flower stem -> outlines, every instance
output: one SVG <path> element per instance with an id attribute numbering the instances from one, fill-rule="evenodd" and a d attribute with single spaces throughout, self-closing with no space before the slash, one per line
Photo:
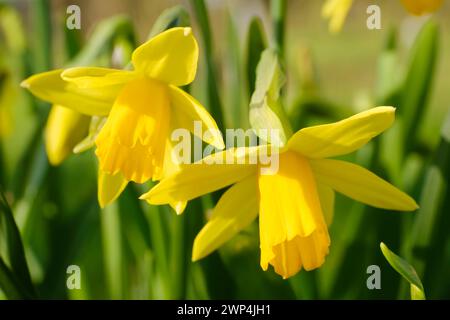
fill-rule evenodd
<path id="1" fill-rule="evenodd" d="M 192 5 L 195 12 L 202 36 L 207 66 L 207 86 L 209 107 L 212 115 L 216 121 L 219 129 L 224 133 L 225 126 L 222 106 L 218 92 L 216 71 L 214 61 L 214 56 L 212 42 L 212 36 L 211 36 L 209 20 L 206 6 L 203 0 L 191 0 Z"/>
<path id="2" fill-rule="evenodd" d="M 33 48 L 34 64 L 33 73 L 36 73 L 46 71 L 51 68 L 51 30 L 50 7 L 48 0 L 36 0 L 31 2 L 32 3 L 33 21 L 33 28 L 35 36 L 35 40 Z"/>
<path id="3" fill-rule="evenodd" d="M 273 21 L 273 25 L 275 44 L 277 50 L 280 56 L 282 57 L 284 53 L 284 41 L 285 36 L 284 29 L 285 31 L 286 4 L 286 0 L 271 0 L 271 13 Z"/>

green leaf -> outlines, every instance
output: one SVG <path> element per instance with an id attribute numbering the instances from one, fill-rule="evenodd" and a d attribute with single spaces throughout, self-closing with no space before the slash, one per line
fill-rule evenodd
<path id="1" fill-rule="evenodd" d="M 270 5 L 271 3 L 271 12 L 273 23 L 275 42 L 278 53 L 282 56 L 284 52 L 284 37 L 286 17 L 287 1 L 285 0 L 271 0 Z"/>
<path id="2" fill-rule="evenodd" d="M 104 255 L 105 273 L 111 299 L 119 299 L 123 298 L 123 284 L 122 280 L 124 275 L 123 265 L 124 259 L 122 244 L 122 235 L 120 219 L 120 214 L 117 203 L 113 203 L 105 208 L 101 213 L 101 222 L 102 240 Z"/>
<path id="3" fill-rule="evenodd" d="M 32 283 L 31 278 L 25 256 L 24 248 L 18 227 L 17 226 L 14 219 L 13 214 L 3 193 L 0 189 L 0 225 L 1 229 L 0 238 L 2 242 L 6 243 L 6 254 L 12 273 L 14 276 L 23 293 L 25 298 L 31 298 L 35 296 L 35 290 Z"/>
<path id="4" fill-rule="evenodd" d="M 380 247 L 383 254 L 390 265 L 411 284 L 411 300 L 425 300 L 425 296 L 424 289 L 422 283 L 417 274 L 415 270 L 408 262 L 391 251 L 384 243 L 380 243 Z"/>
<path id="5" fill-rule="evenodd" d="M 440 241 L 435 242 L 440 226 L 444 224 L 447 218 L 448 209 L 445 206 L 449 184 L 448 177 L 450 170 L 450 113 L 449 111 L 443 125 L 441 132 L 441 138 L 439 146 L 435 152 L 433 161 L 427 168 L 422 186 L 421 195 L 419 202 L 420 208 L 415 219 L 412 230 L 410 243 L 407 252 L 411 255 L 418 272 L 422 275 L 426 268 L 426 261 L 430 258 L 432 253 L 439 249 L 436 246 L 437 242 L 440 246 Z"/>
<path id="6" fill-rule="evenodd" d="M 417 129 L 426 109 L 426 104 L 429 96 L 432 91 L 432 81 L 435 69 L 438 51 L 439 30 L 436 22 L 430 19 L 423 27 L 418 35 L 414 46 L 409 68 L 403 85 L 399 111 L 404 118 L 405 131 L 404 132 L 405 141 L 407 141 L 407 146 L 411 147 L 414 143 L 417 133 Z"/>
<path id="7" fill-rule="evenodd" d="M 24 297 L 19 288 L 16 282 L 12 273 L 7 266 L 1 257 L 0 258 L 0 288 L 5 294 L 9 299 L 20 299 Z"/>
<path id="8" fill-rule="evenodd" d="M 284 73 L 282 72 L 276 52 L 272 49 L 265 49 L 257 66 L 255 91 L 253 93 L 250 103 L 250 113 L 249 117 L 251 126 L 255 130 L 257 135 L 262 139 L 270 143 L 281 147 L 286 144 L 287 140 L 293 133 L 288 120 L 280 103 L 280 91 L 285 81 Z M 272 131 L 267 134 L 264 130 Z"/>
<path id="9" fill-rule="evenodd" d="M 247 58 L 246 62 L 247 76 L 248 86 L 250 95 L 255 91 L 256 73 L 256 69 L 261 57 L 262 52 L 267 48 L 267 40 L 263 28 L 262 20 L 258 17 L 254 17 L 251 21 L 249 28 L 247 39 Z"/>
<path id="10" fill-rule="evenodd" d="M 238 128 L 245 128 L 248 124 L 248 100 L 243 101 L 244 95 L 243 93 L 244 89 L 242 85 L 244 81 L 242 71 L 242 56 L 240 48 L 239 30 L 236 24 L 231 11 L 227 9 L 227 31 L 226 35 L 227 47 L 229 48 L 225 62 L 228 66 L 225 79 L 224 92 L 226 93 L 225 98 L 225 106 L 226 122 L 229 127 Z"/>
<path id="11" fill-rule="evenodd" d="M 34 73 L 43 72 L 51 68 L 52 62 L 52 54 L 51 50 L 52 46 L 52 29 L 50 13 L 50 0 L 36 0 L 31 2 L 32 22 L 32 29 L 35 35 L 35 38 L 33 42 L 33 60 L 32 65 Z"/>
<path id="12" fill-rule="evenodd" d="M 170 28 L 177 27 L 182 27 L 189 26 L 190 24 L 189 14 L 183 6 L 180 5 L 164 10 L 153 25 L 148 38 L 151 38 L 160 33 Z"/>
<path id="13" fill-rule="evenodd" d="M 393 97 L 397 96 L 401 88 L 402 80 L 399 76 L 399 67 L 398 69 L 399 59 L 397 49 L 397 34 L 395 29 L 391 29 L 389 34 L 384 49 L 379 55 L 377 63 L 377 74 L 375 86 L 375 98 L 377 102 L 377 105 L 394 105 Z"/>
<path id="14" fill-rule="evenodd" d="M 207 76 L 207 83 L 208 105 L 212 115 L 216 121 L 218 127 L 224 134 L 225 124 L 221 100 L 220 99 L 218 85 L 217 86 L 218 80 L 216 68 L 214 60 L 213 44 L 209 19 L 206 6 L 204 0 L 191 0 L 192 5 L 195 13 L 200 30 L 204 49 L 204 56 L 206 60 Z"/>

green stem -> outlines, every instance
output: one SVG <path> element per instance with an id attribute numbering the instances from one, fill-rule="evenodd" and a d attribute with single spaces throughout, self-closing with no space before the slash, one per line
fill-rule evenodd
<path id="1" fill-rule="evenodd" d="M 186 225 L 186 212 L 182 216 L 174 216 L 173 219 L 172 232 L 171 255 L 170 264 L 171 262 L 172 286 L 171 299 L 185 299 L 186 295 L 186 287 L 188 256 L 187 254 L 188 244 Z"/>
<path id="2" fill-rule="evenodd" d="M 35 40 L 33 50 L 34 59 L 33 72 L 36 73 L 46 71 L 51 68 L 51 29 L 50 6 L 48 0 L 32 0 L 33 24 L 33 34 L 35 34 Z"/>
<path id="3" fill-rule="evenodd" d="M 271 0 L 271 13 L 273 21 L 273 25 L 275 45 L 278 52 L 281 57 L 283 56 L 284 52 L 284 48 L 285 36 L 284 32 L 285 28 L 286 6 L 286 0 Z"/>
<path id="4" fill-rule="evenodd" d="M 165 235 L 166 228 L 163 222 L 162 211 L 161 213 L 160 207 L 144 204 L 146 207 L 146 215 L 150 231 L 151 241 L 152 248 L 154 252 L 156 264 L 158 271 L 163 281 L 164 292 L 163 293 L 163 298 L 167 298 L 171 290 L 170 281 L 170 274 L 168 266 L 168 252 L 167 239 Z"/>
<path id="5" fill-rule="evenodd" d="M 191 0 L 197 19 L 200 29 L 202 37 L 204 48 L 207 67 L 207 77 L 208 99 L 209 107 L 212 115 L 216 121 L 219 129 L 224 133 L 225 125 L 222 106 L 218 92 L 216 70 L 215 71 L 214 56 L 211 32 L 206 6 L 203 0 Z"/>
<path id="6" fill-rule="evenodd" d="M 124 260 L 122 246 L 122 235 L 120 219 L 120 212 L 117 203 L 113 203 L 100 212 L 103 250 L 105 267 L 106 278 L 111 299 L 119 299 L 123 298 L 123 262 Z"/>

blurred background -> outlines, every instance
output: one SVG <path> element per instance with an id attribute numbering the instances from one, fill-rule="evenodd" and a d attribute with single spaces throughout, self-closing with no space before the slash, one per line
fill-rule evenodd
<path id="1" fill-rule="evenodd" d="M 199 262 L 190 262 L 192 242 L 214 204 L 214 196 L 190 202 L 186 213 L 179 218 L 167 207 L 152 207 L 136 199 L 148 186 L 129 185 L 116 203 L 101 211 L 97 202 L 97 164 L 93 150 L 69 156 L 58 167 L 48 164 L 43 133 L 50 106 L 19 87 L 21 81 L 32 74 L 76 64 L 91 65 L 110 65 L 115 48 L 122 46 L 132 49 L 146 40 L 152 30 L 167 22 L 161 16 L 165 10 L 181 5 L 201 45 L 199 71 L 190 89 L 192 94 L 211 110 L 215 118 L 223 118 L 223 128 L 248 128 L 248 108 L 259 55 L 254 54 L 257 44 L 250 39 L 266 38 L 269 46 L 277 46 L 274 1 L 254 0 L 160 1 L 126 0 L 18 0 L 0 2 L 0 182 L 5 198 L 2 211 L 12 211 L 21 239 L 14 239 L 10 219 L 0 216 L 0 268 L 12 274 L 18 287 L 26 287 L 17 297 L 92 299 L 157 299 L 180 298 L 196 299 L 221 298 L 250 299 L 409 299 L 409 284 L 385 260 L 379 248 L 380 241 L 409 262 L 422 280 L 427 298 L 450 299 L 449 174 L 450 108 L 450 2 L 446 1 L 436 13 L 420 17 L 412 16 L 399 1 L 355 1 L 342 30 L 336 34 L 329 33 L 328 22 L 321 15 L 323 1 L 287 0 L 282 31 L 284 43 L 280 60 L 287 79 L 282 98 L 283 105 L 295 130 L 308 125 L 335 121 L 377 105 L 392 105 L 397 108 L 397 123 L 387 133 L 347 159 L 367 167 L 414 197 L 422 209 L 413 213 L 399 213 L 369 208 L 338 195 L 331 232 L 332 241 L 330 253 L 323 268 L 310 272 L 302 271 L 290 280 L 283 280 L 271 270 L 264 272 L 259 266 L 259 241 L 256 223 L 233 239 L 217 252 Z M 370 30 L 366 27 L 367 7 L 376 3 L 381 7 L 382 30 Z M 381 267 L 382 290 L 369 290 L 366 285 L 367 267 L 375 264 Z M 67 7 L 74 4 L 81 8 L 81 30 L 66 29 Z M 78 265 L 81 271 L 81 289 L 71 290 L 66 286 L 69 265 Z M 14 253 L 20 252 L 24 252 L 29 272 L 22 267 L 16 272 Z M 0 298 L 11 297 L 1 285 Z M 183 19 L 168 15 L 176 24 Z M 111 21 L 120 14 L 121 23 Z"/>

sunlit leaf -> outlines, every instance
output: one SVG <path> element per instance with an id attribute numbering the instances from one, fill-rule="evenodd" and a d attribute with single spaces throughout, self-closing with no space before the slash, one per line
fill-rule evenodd
<path id="1" fill-rule="evenodd" d="M 190 21 L 188 12 L 186 10 L 183 6 L 177 6 L 164 10 L 159 16 L 153 25 L 148 38 L 151 38 L 160 33 L 170 28 L 177 27 L 185 27 L 190 25 Z"/>
<path id="2" fill-rule="evenodd" d="M 278 146 L 283 146 L 287 141 L 292 132 L 289 122 L 284 113 L 281 104 L 279 100 L 280 96 L 280 91 L 285 81 L 284 73 L 281 69 L 277 55 L 275 51 L 271 49 L 266 49 L 262 54 L 256 70 L 256 79 L 255 90 L 251 98 L 249 119 L 252 127 L 260 138 L 268 142 Z"/>
<path id="3" fill-rule="evenodd" d="M 250 95 L 254 92 L 255 88 L 256 76 L 256 69 L 262 53 L 267 47 L 267 41 L 266 36 L 264 32 L 262 22 L 260 18 L 256 17 L 251 20 L 247 37 L 247 57 L 246 61 L 247 75 L 248 86 Z"/>
<path id="4" fill-rule="evenodd" d="M 417 274 L 414 268 L 405 260 L 394 253 L 383 243 L 381 243 L 380 246 L 382 252 L 389 264 L 401 275 L 410 283 L 411 287 L 411 298 L 414 300 L 424 300 L 425 296 L 424 289 L 422 283 Z"/>

